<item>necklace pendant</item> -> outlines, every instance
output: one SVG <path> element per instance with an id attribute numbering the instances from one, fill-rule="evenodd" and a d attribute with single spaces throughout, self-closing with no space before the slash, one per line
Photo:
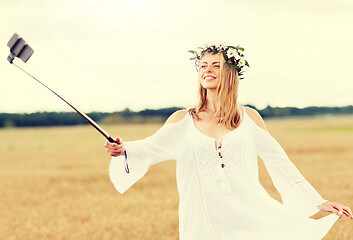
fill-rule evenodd
<path id="1" fill-rule="evenodd" d="M 225 166 L 224 162 L 223 164 L 222 162 L 221 167 L 224 168 Z"/>

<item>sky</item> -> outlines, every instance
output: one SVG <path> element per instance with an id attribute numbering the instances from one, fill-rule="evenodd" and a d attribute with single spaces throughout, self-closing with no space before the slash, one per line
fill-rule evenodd
<path id="1" fill-rule="evenodd" d="M 211 1 L 207 0 L 66 0 L 57 1 L 46 0 L 14 0 L 0 2 L 0 112 L 72 111 L 65 103 L 7 61 L 9 50 L 6 44 L 13 34 L 17 33 L 34 49 L 34 53 L 26 64 L 17 58 L 14 62 L 46 84 L 76 107 L 86 112 L 97 111 L 119 111 L 127 108 L 137 111 L 148 108 L 181 107 L 191 107 L 196 104 L 198 83 L 193 61 L 189 60 L 191 55 L 188 51 L 209 42 L 219 41 L 244 47 L 246 58 L 250 65 L 239 88 L 239 104 L 252 104 L 261 110 L 268 105 L 281 107 L 288 106 L 298 107 L 315 106 L 344 106 L 353 104 L 353 34 L 351 30 L 353 21 L 353 2 L 349 0 L 248 0 L 244 1 L 232 0 Z"/>

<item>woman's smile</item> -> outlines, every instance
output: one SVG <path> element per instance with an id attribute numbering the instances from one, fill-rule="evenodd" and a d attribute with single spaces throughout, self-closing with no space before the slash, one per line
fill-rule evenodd
<path id="1" fill-rule="evenodd" d="M 216 79 L 216 77 L 212 76 L 208 76 L 210 75 L 204 77 L 204 81 L 211 81 Z"/>

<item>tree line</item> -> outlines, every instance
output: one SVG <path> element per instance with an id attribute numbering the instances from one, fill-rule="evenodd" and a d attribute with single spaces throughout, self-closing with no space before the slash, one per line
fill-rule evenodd
<path id="1" fill-rule="evenodd" d="M 0 113 L 0 128 L 13 127 L 28 127 L 51 126 L 80 125 L 89 124 L 81 117 L 75 112 L 36 112 L 34 113 Z M 92 112 L 88 114 L 93 120 L 101 124 L 129 124 L 158 123 L 164 122 L 171 114 L 177 110 L 182 109 L 181 107 L 169 107 L 171 108 L 151 109 L 147 109 L 135 112 L 127 108 L 121 111 L 115 112 Z M 351 105 L 340 107 L 322 107 L 312 106 L 304 108 L 290 107 L 272 107 L 269 105 L 263 109 L 258 109 L 252 105 L 244 105 L 254 108 L 261 114 L 263 118 L 280 117 L 305 116 L 310 116 L 330 114 L 353 114 L 353 105 Z"/>

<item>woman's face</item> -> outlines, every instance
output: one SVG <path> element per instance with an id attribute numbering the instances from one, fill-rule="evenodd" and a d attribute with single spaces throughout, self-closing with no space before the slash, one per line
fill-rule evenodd
<path id="1" fill-rule="evenodd" d="M 206 52 L 201 59 L 200 62 L 198 75 L 200 84 L 206 89 L 216 89 L 219 81 L 220 81 L 220 64 L 221 56 L 219 53 L 213 55 L 212 53 Z"/>

